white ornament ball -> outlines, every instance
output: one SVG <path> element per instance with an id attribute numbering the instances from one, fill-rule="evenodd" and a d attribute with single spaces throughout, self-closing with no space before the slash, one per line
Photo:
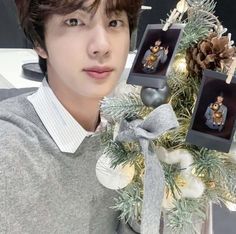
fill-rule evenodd
<path id="1" fill-rule="evenodd" d="M 105 187 L 110 189 L 115 190 L 121 189 L 127 186 L 132 180 L 134 176 L 135 171 L 134 164 L 133 166 L 127 165 L 123 167 L 122 165 L 118 165 L 115 169 L 111 167 L 111 160 L 107 155 L 103 154 L 98 160 L 96 166 L 96 175 L 99 182 Z"/>
<path id="2" fill-rule="evenodd" d="M 186 182 L 187 182 L 186 186 L 185 186 L 182 188 L 181 189 L 182 194 L 181 195 L 182 197 L 191 198 L 200 198 L 203 194 L 205 189 L 205 185 L 204 184 L 200 179 L 193 175 L 188 175 L 188 174 L 184 176 L 184 174 L 183 172 L 183 176 L 185 177 Z"/>

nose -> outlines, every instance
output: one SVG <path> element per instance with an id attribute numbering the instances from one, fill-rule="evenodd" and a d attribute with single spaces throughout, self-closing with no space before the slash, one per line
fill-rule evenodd
<path id="1" fill-rule="evenodd" d="M 111 51 L 111 47 L 108 33 L 106 29 L 100 25 L 97 26 L 97 27 L 92 30 L 93 31 L 91 34 L 91 38 L 88 45 L 88 53 L 90 57 L 95 58 L 103 58 L 109 56 L 109 55 Z"/>

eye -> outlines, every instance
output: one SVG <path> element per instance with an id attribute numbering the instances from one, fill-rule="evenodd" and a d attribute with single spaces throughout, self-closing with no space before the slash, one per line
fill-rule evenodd
<path id="1" fill-rule="evenodd" d="M 109 26 L 112 27 L 119 27 L 123 26 L 123 21 L 121 20 L 112 20 L 109 22 Z"/>
<path id="2" fill-rule="evenodd" d="M 75 18 L 70 18 L 72 19 L 68 19 L 64 22 L 69 26 L 73 26 L 71 27 L 76 26 L 83 25 L 83 24 L 79 19 Z"/>

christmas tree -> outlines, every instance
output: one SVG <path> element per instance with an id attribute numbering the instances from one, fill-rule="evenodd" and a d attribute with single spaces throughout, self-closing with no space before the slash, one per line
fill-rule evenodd
<path id="1" fill-rule="evenodd" d="M 168 77 L 168 85 L 170 89 L 170 97 L 168 101 L 173 108 L 179 123 L 179 127 L 171 130 L 152 140 L 151 143 L 161 163 L 164 173 L 165 182 L 164 195 L 161 209 L 165 227 L 172 233 L 199 233 L 198 226 L 206 220 L 208 215 L 207 208 L 210 203 L 236 204 L 236 143 L 233 142 L 230 153 L 226 153 L 186 143 L 186 136 L 190 125 L 199 92 L 203 69 L 208 69 L 225 74 L 232 79 L 232 75 L 228 71 L 234 71 L 234 59 L 236 55 L 236 50 L 231 39 L 231 35 L 221 24 L 219 20 L 214 14 L 216 3 L 212 0 L 180 0 L 175 9 L 171 11 L 163 25 L 167 30 L 173 24 L 180 23 L 185 25 L 184 32 Z M 144 105 L 140 93 L 140 88 L 132 86 L 132 91 L 116 97 L 105 98 L 101 104 L 102 113 L 111 121 L 102 135 L 105 148 L 104 156 L 110 158 L 113 168 L 128 166 L 133 169 L 129 172 L 134 174 L 131 184 L 118 191 L 120 196 L 113 208 L 121 211 L 121 218 L 127 221 L 132 219 L 140 223 L 143 204 L 145 162 L 143 152 L 139 141 L 120 141 L 116 138 L 121 124 L 124 119 L 128 122 L 136 120 L 143 120 L 153 112 L 154 108 Z"/>

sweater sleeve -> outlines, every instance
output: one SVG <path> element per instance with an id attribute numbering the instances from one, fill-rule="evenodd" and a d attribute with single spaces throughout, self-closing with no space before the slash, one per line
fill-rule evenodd
<path id="1" fill-rule="evenodd" d="M 15 164 L 16 160 L 20 161 L 21 159 L 19 155 L 23 156 L 24 147 L 20 148 L 22 144 L 19 139 L 23 139 L 22 135 L 23 134 L 19 133 L 19 138 L 15 133 L 17 128 L 14 124 L 14 122 L 9 122 L 4 120 L 0 118 L 0 233 L 10 233 L 9 228 L 10 228 L 9 223 L 10 217 L 9 219 L 11 213 L 9 204 L 15 204 L 15 202 L 12 198 L 11 194 L 17 194 L 16 188 L 20 185 L 19 181 L 22 181 L 21 174 L 21 170 L 19 164 Z M 15 176 L 15 172 L 19 172 L 16 178 Z M 1 114 L 1 108 L 0 111 Z"/>
<path id="2" fill-rule="evenodd" d="M 6 200 L 6 179 L 4 170 L 2 164 L 1 160 L 0 163 L 0 233 L 7 233 L 7 214 L 6 211 L 7 213 L 6 205 L 7 207 Z"/>

